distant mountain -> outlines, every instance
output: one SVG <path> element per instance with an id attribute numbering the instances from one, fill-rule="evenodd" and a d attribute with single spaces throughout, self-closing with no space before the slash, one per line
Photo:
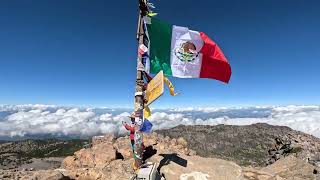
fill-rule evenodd
<path id="1" fill-rule="evenodd" d="M 46 140 L 24 140 L 20 141 L 6 142 L 6 144 L 3 140 L 1 145 L 0 143 L 0 169 L 7 169 L 16 168 L 25 163 L 30 163 L 29 159 L 35 158 L 58 157 L 64 157 L 72 154 L 76 151 L 84 147 L 89 145 L 89 140 L 69 140 L 49 139 Z"/>
<path id="2" fill-rule="evenodd" d="M 182 137 L 188 141 L 188 147 L 196 151 L 198 155 L 205 157 L 212 157 L 219 158 L 236 162 L 241 165 L 264 166 L 271 164 L 281 158 L 293 153 L 295 153 L 303 159 L 309 159 L 310 162 L 314 160 L 320 161 L 320 139 L 308 134 L 293 130 L 291 128 L 283 126 L 274 126 L 262 123 L 242 126 L 228 125 L 205 126 L 203 125 L 191 126 L 178 126 L 174 128 L 165 130 L 158 130 L 157 133 L 174 138 Z"/>

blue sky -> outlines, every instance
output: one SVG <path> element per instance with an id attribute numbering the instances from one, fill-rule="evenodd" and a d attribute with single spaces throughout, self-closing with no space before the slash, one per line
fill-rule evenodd
<path id="1" fill-rule="evenodd" d="M 26 1 L 22 0 L 2 0 L 0 6 L 0 104 L 20 104 L 31 103 L 125 107 L 133 107 L 133 101 L 137 45 L 135 39 L 137 15 L 136 0 L 115 1 L 89 0 L 67 1 L 59 0 L 55 1 L 43 0 Z M 226 85 L 217 81 L 205 79 L 183 79 L 171 78 L 176 90 L 182 94 L 177 97 L 169 97 L 168 92 L 155 103 L 153 107 L 232 106 L 295 104 L 319 104 L 320 100 L 320 48 L 319 44 L 320 38 L 319 10 L 320 2 L 315 0 L 258 0 L 227 0 L 223 1 L 207 0 L 200 0 L 196 1 L 186 0 L 164 1 L 153 1 L 157 8 L 158 18 L 165 20 L 173 24 L 187 26 L 191 29 L 203 31 L 219 44 L 231 64 L 233 72 L 230 83 Z"/>

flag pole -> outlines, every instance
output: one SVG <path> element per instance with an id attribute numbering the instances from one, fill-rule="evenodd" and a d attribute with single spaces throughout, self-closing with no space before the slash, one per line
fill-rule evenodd
<path id="1" fill-rule="evenodd" d="M 135 117 L 135 121 L 136 125 L 135 130 L 135 135 L 134 142 L 135 140 L 134 151 L 134 157 L 135 161 L 134 168 L 137 169 L 143 164 L 143 134 L 139 131 L 141 126 L 143 124 L 143 120 L 144 98 L 144 92 L 143 94 L 144 88 L 143 72 L 144 71 L 139 68 L 138 68 L 140 64 L 143 64 L 143 57 L 138 55 L 137 64 L 136 84 L 135 89 L 134 107 Z M 139 4 L 139 16 L 137 28 L 137 36 L 138 46 L 144 43 L 144 29 L 143 18 L 148 12 L 147 4 L 147 0 L 138 0 Z"/>

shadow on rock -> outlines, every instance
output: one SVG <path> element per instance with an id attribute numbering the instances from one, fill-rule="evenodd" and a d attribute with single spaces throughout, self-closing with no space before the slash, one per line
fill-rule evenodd
<path id="1" fill-rule="evenodd" d="M 178 154 L 174 153 L 170 154 L 158 154 L 164 158 L 160 161 L 158 168 L 157 169 L 159 173 L 160 171 L 160 169 L 164 166 L 170 164 L 170 162 L 173 162 L 181 166 L 186 167 L 187 167 L 187 160 L 184 159 L 178 156 Z"/>
<path id="2" fill-rule="evenodd" d="M 145 150 L 143 160 L 145 161 L 157 153 L 157 150 L 152 147 L 154 146 L 149 146 L 145 148 Z"/>

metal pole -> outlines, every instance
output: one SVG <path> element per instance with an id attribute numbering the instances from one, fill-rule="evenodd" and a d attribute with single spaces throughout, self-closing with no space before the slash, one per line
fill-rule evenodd
<path id="1" fill-rule="evenodd" d="M 135 164 L 135 168 L 140 168 L 143 162 L 143 135 L 139 130 L 143 122 L 144 97 L 143 90 L 144 84 L 143 75 L 143 71 L 137 68 L 136 82 L 135 93 L 135 102 L 134 106 L 135 116 L 135 121 L 136 125 L 135 132 L 135 143 L 134 152 Z M 143 21 L 142 17 L 146 15 L 148 8 L 147 10 L 146 0 L 139 0 L 139 10 L 140 8 L 139 14 L 138 27 L 137 34 L 138 46 L 144 42 L 144 36 Z M 138 55 L 137 66 L 141 63 L 143 63 L 142 57 Z"/>

